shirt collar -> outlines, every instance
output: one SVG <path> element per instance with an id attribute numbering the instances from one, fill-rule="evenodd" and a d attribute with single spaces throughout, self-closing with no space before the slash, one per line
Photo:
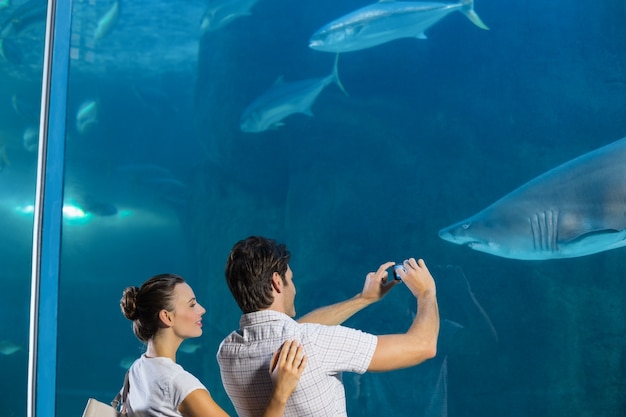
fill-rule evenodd
<path id="1" fill-rule="evenodd" d="M 266 309 L 268 310 L 262 310 L 255 312 L 242 315 L 240 322 L 240 328 L 242 329 L 248 327 L 266 323 L 274 321 L 295 321 L 290 317 L 284 313 L 273 310 Z"/>

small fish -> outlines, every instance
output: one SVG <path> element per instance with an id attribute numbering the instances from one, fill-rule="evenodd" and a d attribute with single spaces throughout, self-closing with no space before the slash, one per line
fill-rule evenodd
<path id="1" fill-rule="evenodd" d="M 93 124 L 97 123 L 97 118 L 98 106 L 96 100 L 87 100 L 82 103 L 79 107 L 76 117 L 76 127 L 79 133 L 85 133 L 89 127 Z"/>
<path id="2" fill-rule="evenodd" d="M 0 26 L 0 36 L 5 37 L 18 35 L 28 27 L 38 23 L 44 24 L 47 14 L 47 0 L 29 0 L 16 8 Z"/>
<path id="3" fill-rule="evenodd" d="M 278 79 L 272 87 L 248 106 L 242 115 L 240 127 L 243 132 L 255 133 L 282 126 L 282 120 L 293 113 L 302 113 L 309 116 L 313 116 L 311 106 L 325 87 L 334 82 L 346 93 L 338 77 L 338 55 L 337 55 L 332 73 L 325 78 L 310 79 L 286 83 L 282 81 L 282 77 Z"/>
<path id="4" fill-rule="evenodd" d="M 198 342 L 185 341 L 180 345 L 179 350 L 184 353 L 188 354 L 192 354 L 202 347 L 200 343 Z"/>
<path id="5" fill-rule="evenodd" d="M 7 356 L 13 355 L 14 354 L 22 350 L 23 350 L 22 346 L 16 344 L 10 341 L 6 340 L 2 340 L 1 342 L 0 340 L 0 354 Z"/>
<path id="6" fill-rule="evenodd" d="M 424 32 L 443 18 L 454 11 L 458 11 L 467 16 L 469 20 L 481 29 L 489 29 L 474 11 L 473 6 L 474 0 L 462 0 L 457 3 L 426 2 L 382 0 L 376 3 L 361 8 L 331 22 L 321 28 L 312 35 L 308 46 L 315 50 L 339 53 L 359 50 L 368 48 L 401 38 L 413 38 L 426 39 Z"/>
<path id="7" fill-rule="evenodd" d="M 128 370 L 130 368 L 137 358 L 136 357 L 126 356 L 120 360 L 119 365 L 122 369 Z"/>
<path id="8" fill-rule="evenodd" d="M 251 10 L 258 0 L 218 0 L 210 2 L 210 3 L 202 18 L 200 27 L 203 32 L 208 31 L 216 31 L 226 26 L 238 18 L 251 15 Z"/>
<path id="9" fill-rule="evenodd" d="M 90 213 L 94 215 L 103 217 L 108 216 L 113 216 L 118 214 L 118 208 L 114 204 L 104 201 L 98 199 L 90 195 L 75 195 L 74 197 L 77 205 L 86 213 Z"/>
<path id="10" fill-rule="evenodd" d="M 100 40 L 112 31 L 119 19 L 120 11 L 120 0 L 116 0 L 105 14 L 98 21 L 96 29 L 94 33 L 94 40 Z"/>
<path id="11" fill-rule="evenodd" d="M 33 152 L 37 151 L 39 142 L 39 128 L 35 126 L 28 126 L 23 133 L 23 146 L 25 150 L 29 152 Z"/>

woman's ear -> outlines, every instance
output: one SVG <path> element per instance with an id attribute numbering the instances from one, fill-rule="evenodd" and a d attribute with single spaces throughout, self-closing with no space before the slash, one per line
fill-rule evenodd
<path id="1" fill-rule="evenodd" d="M 164 309 L 159 312 L 159 317 L 162 322 L 165 326 L 170 326 L 174 323 L 172 323 L 172 318 L 171 313 Z"/>

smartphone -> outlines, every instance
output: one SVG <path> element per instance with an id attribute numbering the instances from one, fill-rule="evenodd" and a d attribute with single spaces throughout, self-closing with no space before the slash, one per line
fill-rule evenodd
<path id="1" fill-rule="evenodd" d="M 406 272 L 406 270 L 403 265 L 402 263 L 398 264 L 397 264 L 392 267 L 393 279 L 396 280 L 400 281 L 401 279 L 397 272 L 400 268 L 401 269 Z"/>

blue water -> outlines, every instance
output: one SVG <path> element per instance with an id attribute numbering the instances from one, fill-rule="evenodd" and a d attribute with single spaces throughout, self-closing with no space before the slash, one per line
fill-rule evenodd
<path id="1" fill-rule="evenodd" d="M 329 75 L 335 55 L 308 49 L 308 38 L 320 26 L 368 2 L 259 0 L 250 13 L 216 31 L 202 32 L 200 25 L 208 0 L 167 1 L 122 0 L 120 19 L 108 35 L 94 43 L 96 23 L 114 3 L 103 0 L 74 1 L 73 10 L 66 146 L 65 203 L 92 208 L 81 218 L 64 217 L 58 343 L 57 417 L 79 415 L 89 395 L 107 402 L 122 383 L 125 365 L 143 350 L 117 306 L 123 289 L 164 271 L 185 275 L 207 311 L 201 347 L 193 353 L 179 353 L 178 361 L 205 383 L 218 403 L 235 415 L 221 384 L 214 353 L 223 337 L 237 327 L 240 313 L 223 280 L 226 254 L 236 241 L 255 233 L 279 239 L 291 248 L 298 315 L 359 293 L 366 274 L 384 262 L 422 256 L 437 279 L 441 316 L 446 322 L 437 359 L 418 367 L 384 374 L 344 375 L 349 416 L 623 416 L 626 412 L 625 249 L 557 261 L 522 261 L 499 258 L 439 240 L 437 230 L 471 215 L 536 176 L 575 157 L 626 136 L 626 6 L 623 0 L 607 0 L 599 3 L 531 0 L 524 2 L 476 1 L 475 10 L 491 30 L 480 30 L 459 13 L 449 15 L 427 32 L 428 40 L 404 39 L 339 56 L 339 75 L 348 95 L 330 84 L 315 101 L 312 118 L 301 114 L 289 116 L 280 128 L 254 134 L 239 131 L 241 112 L 282 75 L 286 82 Z M 4 145 L 11 164 L 0 171 L 2 283 L 0 339 L 22 349 L 1 357 L 0 416 L 25 416 L 32 216 L 19 210 L 34 201 L 36 154 L 23 148 L 24 129 L 37 124 L 44 27 L 40 20 L 10 39 L 21 53 L 20 62 L 0 61 L 0 146 Z M 408 290 L 400 285 L 382 301 L 351 318 L 346 325 L 379 334 L 406 331 L 415 309 Z M 81 134 L 74 119 L 82 102 L 97 102 L 97 119 Z M 25 2 L 16 0 L 0 12 L 0 23 Z M 454 269 L 445 266 L 459 266 L 470 285 L 473 300 Z M 15 113 L 13 95 L 34 111 Z"/>

